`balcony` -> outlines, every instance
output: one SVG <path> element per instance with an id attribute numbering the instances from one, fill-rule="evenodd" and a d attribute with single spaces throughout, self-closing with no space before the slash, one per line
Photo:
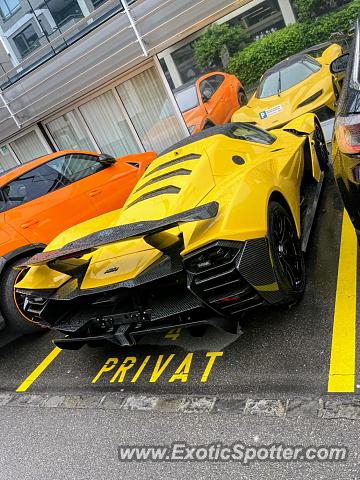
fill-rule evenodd
<path id="1" fill-rule="evenodd" d="M 129 2 L 131 19 L 124 10 L 119 0 L 108 0 L 88 16 L 79 20 L 73 25 L 29 54 L 21 64 L 0 77 L 2 103 L 0 100 L 0 142 L 14 134 L 19 130 L 42 120 L 49 115 L 85 95 L 100 86 L 110 82 L 119 75 L 220 17 L 248 2 L 249 0 L 155 0 L 135 0 Z"/>

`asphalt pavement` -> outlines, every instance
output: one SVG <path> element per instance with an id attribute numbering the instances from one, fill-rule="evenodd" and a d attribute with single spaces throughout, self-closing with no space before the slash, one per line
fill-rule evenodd
<path id="1" fill-rule="evenodd" d="M 357 243 L 331 176 L 328 173 L 319 206 L 315 225 L 306 256 L 307 285 L 304 297 L 296 307 L 259 310 L 246 314 L 241 320 L 237 334 L 223 333 L 209 326 L 203 336 L 195 337 L 186 329 L 177 329 L 161 334 L 144 336 L 137 346 L 121 349 L 109 343 L 97 348 L 85 347 L 78 351 L 62 351 L 52 345 L 52 339 L 59 335 L 54 332 L 19 338 L 1 335 L 0 355 L 0 479 L 82 479 L 139 478 L 154 479 L 188 477 L 195 479 L 212 478 L 360 479 L 359 447 L 360 389 L 358 328 Z M 116 447 L 127 444 L 166 445 L 175 441 L 197 444 L 243 442 L 256 445 L 278 443 L 293 445 L 345 445 L 349 450 L 347 461 L 338 463 L 304 462 L 254 462 L 247 466 L 234 462 L 119 462 Z"/>
<path id="2" fill-rule="evenodd" d="M 342 420 L 284 419 L 261 417 L 240 417 L 228 414 L 218 415 L 207 414 L 197 415 L 132 412 L 121 413 L 116 412 L 86 410 L 36 409 L 26 409 L 8 408 L 1 411 L 0 448 L 0 478 L 15 480 L 89 480 L 132 479 L 163 480 L 185 478 L 196 480 L 208 479 L 251 480 L 279 479 L 326 480 L 358 479 L 360 470 L 359 463 L 359 423 Z M 255 446 L 276 444 L 297 445 L 346 445 L 350 453 L 346 462 L 251 462 L 248 466 L 237 462 L 192 461 L 162 462 L 149 461 L 135 462 L 120 462 L 118 458 L 118 445 L 169 445 L 174 442 L 185 443 L 191 446 L 211 443 L 229 445 L 235 442 Z"/>
<path id="3" fill-rule="evenodd" d="M 245 315 L 241 320 L 237 334 L 222 333 L 210 326 L 202 337 L 193 337 L 188 329 L 176 330 L 163 334 L 145 335 L 137 346 L 121 349 L 109 343 L 97 348 L 84 347 L 78 351 L 62 351 L 55 349 L 51 340 L 59 334 L 51 332 L 38 336 L 18 338 L 0 349 L 0 392 L 14 391 L 21 387 L 19 391 L 31 393 L 82 393 L 123 391 L 127 393 L 152 394 L 193 394 L 197 395 L 238 394 L 263 396 L 277 394 L 327 394 L 329 375 L 329 366 L 331 351 L 342 217 L 342 206 L 330 175 L 326 182 L 318 212 L 315 228 L 306 257 L 307 285 L 305 295 L 299 304 L 293 307 L 271 308 L 254 311 Z M 173 376 L 184 361 L 187 367 L 185 374 L 180 377 Z M 41 374 L 35 369 L 41 364 Z M 355 262 L 357 252 L 353 252 Z"/>

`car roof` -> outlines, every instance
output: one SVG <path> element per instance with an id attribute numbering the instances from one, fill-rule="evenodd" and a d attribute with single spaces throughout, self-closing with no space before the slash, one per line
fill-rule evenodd
<path id="1" fill-rule="evenodd" d="M 265 78 L 271 74 L 275 73 L 282 69 L 299 62 L 309 58 L 310 57 L 311 59 L 316 61 L 317 60 L 304 53 L 300 53 L 289 57 L 278 63 L 269 69 L 264 73 L 263 78 Z"/>
<path id="2" fill-rule="evenodd" d="M 360 14 L 355 23 L 355 33 L 351 47 L 349 51 L 348 67 L 347 68 L 340 97 L 337 108 L 337 115 L 360 114 L 360 37 Z"/>
<path id="3" fill-rule="evenodd" d="M 166 154 L 185 146 L 196 142 L 216 135 L 224 135 L 230 138 L 239 139 L 233 133 L 239 126 L 244 125 L 248 125 L 252 128 L 256 130 L 263 131 L 267 133 L 274 138 L 275 138 L 273 134 L 255 125 L 250 122 L 230 122 L 205 129 L 198 133 L 187 137 L 159 153 L 159 157 Z"/>
<path id="4" fill-rule="evenodd" d="M 199 80 L 203 78 L 206 80 L 207 77 L 210 76 L 218 75 L 222 75 L 226 77 L 226 73 L 224 72 L 215 71 L 213 72 L 208 72 L 199 76 L 195 77 L 187 82 L 178 87 L 173 90 L 173 93 L 177 93 L 190 87 L 191 86 L 195 85 L 195 83 Z"/>
<path id="5" fill-rule="evenodd" d="M 87 152 L 79 150 L 62 150 L 54 153 L 39 157 L 30 161 L 24 163 L 20 165 L 18 165 L 0 173 L 0 187 L 5 185 L 9 182 L 23 174 L 53 159 L 66 154 L 79 154 L 98 155 L 97 153 L 91 152 Z"/>
<path id="6" fill-rule="evenodd" d="M 320 50 L 324 49 L 324 50 L 331 45 L 335 43 L 333 42 L 331 41 L 327 41 L 319 44 L 314 45 L 298 53 L 301 54 L 311 54 L 312 52 L 316 52 Z"/>

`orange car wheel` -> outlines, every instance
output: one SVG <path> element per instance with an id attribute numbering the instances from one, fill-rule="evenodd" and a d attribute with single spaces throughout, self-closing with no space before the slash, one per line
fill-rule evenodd
<path id="1" fill-rule="evenodd" d="M 238 101 L 240 108 L 248 103 L 248 99 L 246 94 L 244 90 L 242 89 L 240 89 L 238 93 Z"/>

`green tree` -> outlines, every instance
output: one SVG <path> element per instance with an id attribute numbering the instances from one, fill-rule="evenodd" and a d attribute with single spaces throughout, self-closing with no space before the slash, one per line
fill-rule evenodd
<path id="1" fill-rule="evenodd" d="M 294 4 L 298 17 L 299 21 L 311 21 L 316 18 L 342 6 L 346 3 L 350 3 L 350 0 L 294 0 Z"/>
<path id="2" fill-rule="evenodd" d="M 207 28 L 203 34 L 194 42 L 194 47 L 195 57 L 198 65 L 205 68 L 215 66 L 220 67 L 222 64 L 221 57 L 221 53 L 225 45 L 226 46 L 230 55 L 232 55 L 246 46 L 250 40 L 248 35 L 240 25 L 231 26 L 226 23 L 220 25 L 214 24 Z"/>
<path id="3" fill-rule="evenodd" d="M 360 8 L 360 0 L 354 0 L 341 9 L 318 18 L 312 22 L 300 22 L 281 29 L 264 37 L 261 39 L 252 43 L 242 50 L 236 53 L 231 58 L 227 70 L 238 77 L 244 85 L 251 86 L 257 83 L 265 71 L 287 57 L 293 55 L 314 45 L 324 42 L 329 41 L 333 32 L 340 31 L 346 32 L 353 21 L 357 18 Z"/>

